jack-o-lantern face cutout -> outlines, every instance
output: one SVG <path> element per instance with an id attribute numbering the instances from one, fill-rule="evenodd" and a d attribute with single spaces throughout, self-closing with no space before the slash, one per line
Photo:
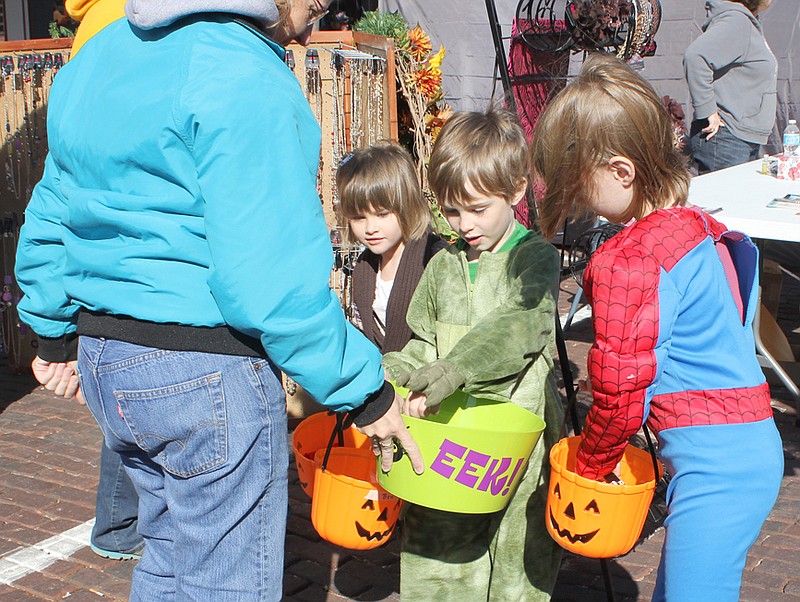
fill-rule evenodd
<path id="1" fill-rule="evenodd" d="M 561 439 L 549 452 L 551 466 L 545 522 L 547 531 L 560 546 L 579 555 L 592 558 L 610 558 L 627 553 L 635 544 L 642 530 L 655 486 L 653 458 L 648 452 L 628 445 L 620 461 L 622 483 L 612 483 L 588 479 L 575 472 L 578 451 L 582 440 L 580 436 Z"/>
<path id="2" fill-rule="evenodd" d="M 381 541 L 391 535 L 395 526 L 401 500 L 395 498 L 394 502 L 391 506 L 383 504 L 379 514 L 375 517 L 376 507 L 376 502 L 368 496 L 361 508 L 366 514 L 362 513 L 359 520 L 354 521 L 358 536 L 367 541 Z M 390 524 L 388 521 L 390 516 L 395 517 Z"/>
<path id="3" fill-rule="evenodd" d="M 293 441 L 296 465 L 299 483 L 303 491 L 310 497 L 312 496 L 315 474 L 314 455 L 317 449 L 311 449 L 307 451 L 302 441 L 298 438 Z"/>
<path id="4" fill-rule="evenodd" d="M 599 531 L 599 528 L 593 529 L 600 514 L 600 509 L 595 499 L 583 501 L 577 499 L 569 501 L 563 506 L 559 483 L 557 481 L 552 491 L 553 495 L 551 500 L 555 501 L 555 509 L 552 504 L 549 509 L 549 518 L 552 529 L 557 533 L 558 537 L 566 539 L 572 544 L 579 543 L 585 544 L 592 540 Z M 580 509 L 577 515 L 575 509 L 576 505 Z"/>
<path id="5" fill-rule="evenodd" d="M 314 468 L 313 459 L 306 456 L 303 456 L 302 460 L 298 460 L 296 464 L 298 475 L 298 479 L 301 486 L 304 491 L 308 492 L 308 487 L 313 486 L 314 474 Z"/>

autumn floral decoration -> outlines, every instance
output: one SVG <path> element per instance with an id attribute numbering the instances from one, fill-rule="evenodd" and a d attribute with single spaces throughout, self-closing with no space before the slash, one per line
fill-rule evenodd
<path id="1" fill-rule="evenodd" d="M 398 12 L 370 11 L 354 25 L 355 30 L 391 38 L 395 44 L 395 61 L 399 91 L 403 101 L 398 108 L 399 134 L 400 141 L 408 146 L 414 157 L 422 189 L 429 201 L 436 230 L 446 238 L 451 239 L 457 237 L 442 215 L 428 184 L 428 165 L 434 142 L 443 125 L 453 112 L 444 100 L 444 91 L 442 85 L 442 65 L 446 52 L 443 45 L 434 53 L 430 36 L 418 24 L 411 29 Z"/>
<path id="2" fill-rule="evenodd" d="M 443 45 L 435 53 L 429 36 L 420 25 L 410 28 L 399 13 L 377 11 L 368 13 L 354 26 L 357 31 L 394 38 L 396 50 L 395 58 L 399 88 L 407 108 L 407 120 L 400 116 L 401 128 L 405 121 L 412 152 L 416 161 L 421 184 L 424 190 L 428 190 L 427 168 L 434 141 L 443 124 L 452 112 L 444 100 L 444 92 L 442 86 L 442 64 L 446 51 Z M 404 139 L 404 132 L 400 131 L 400 139 Z"/>
<path id="3" fill-rule="evenodd" d="M 620 42 L 616 38 L 623 27 L 633 14 L 633 7 L 630 0 L 568 0 L 566 12 L 568 22 L 571 26 L 573 39 L 577 48 L 587 50 L 593 50 Z"/>
<path id="4" fill-rule="evenodd" d="M 685 122 L 685 114 L 681 104 L 671 97 L 666 95 L 662 97 L 662 102 L 670 117 L 672 126 L 673 140 L 676 148 L 680 151 L 684 150 L 688 137 L 688 131 Z"/>

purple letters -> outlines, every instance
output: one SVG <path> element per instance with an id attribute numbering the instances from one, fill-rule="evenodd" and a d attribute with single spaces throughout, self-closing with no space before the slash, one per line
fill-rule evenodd
<path id="1" fill-rule="evenodd" d="M 461 459 L 467 450 L 467 448 L 445 439 L 440 446 L 440 451 L 430 468 L 447 479 L 449 479 L 456 468 L 448 464 L 456 459 Z"/>
<path id="2" fill-rule="evenodd" d="M 472 489 L 476 488 L 480 491 L 490 491 L 492 495 L 507 495 L 510 490 L 508 486 L 513 482 L 526 458 L 517 458 L 513 470 L 508 473 L 514 459 L 510 457 L 494 458 L 486 454 L 465 447 L 445 438 L 441 443 L 438 455 L 430 466 L 430 470 L 434 471 L 446 479 L 454 478 L 455 482 Z"/>

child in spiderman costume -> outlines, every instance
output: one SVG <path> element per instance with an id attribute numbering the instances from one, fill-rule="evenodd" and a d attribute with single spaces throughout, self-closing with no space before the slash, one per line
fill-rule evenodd
<path id="1" fill-rule="evenodd" d="M 745 559 L 777 497 L 783 471 L 782 443 L 772 417 L 769 390 L 755 356 L 752 323 L 758 302 L 758 251 L 747 236 L 730 230 L 696 207 L 686 207 L 690 176 L 673 145 L 669 118 L 654 90 L 625 64 L 605 54 L 589 56 L 578 78 L 554 99 L 539 120 L 532 147 L 533 167 L 547 189 L 539 210 L 544 235 L 551 235 L 574 208 L 589 209 L 615 223 L 630 224 L 595 253 L 585 271 L 584 289 L 592 304 L 595 341 L 588 360 L 594 403 L 589 413 L 578 454 L 576 471 L 583 476 L 601 481 L 615 470 L 629 439 L 645 422 L 658 436 L 661 457 L 672 478 L 667 493 L 666 535 L 653 599 L 681 602 L 738 601 Z"/>

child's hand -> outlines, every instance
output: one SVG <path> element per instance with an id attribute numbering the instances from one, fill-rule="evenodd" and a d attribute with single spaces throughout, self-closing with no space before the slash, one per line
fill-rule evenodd
<path id="1" fill-rule="evenodd" d="M 419 418 L 424 418 L 431 414 L 433 410 L 427 404 L 427 397 L 421 393 L 411 392 L 409 396 L 403 401 L 403 413 L 412 417 Z"/>
<path id="2" fill-rule="evenodd" d="M 425 403 L 429 407 L 438 406 L 446 398 L 454 393 L 465 382 L 465 378 L 457 371 L 454 365 L 445 360 L 437 360 L 411 372 L 399 375 L 396 380 L 397 384 L 417 392 L 424 394 Z"/>
<path id="3" fill-rule="evenodd" d="M 612 472 L 608 474 L 604 477 L 605 482 L 618 485 L 624 485 L 624 482 L 620 479 L 621 469 L 621 465 L 622 464 L 618 463 Z"/>

